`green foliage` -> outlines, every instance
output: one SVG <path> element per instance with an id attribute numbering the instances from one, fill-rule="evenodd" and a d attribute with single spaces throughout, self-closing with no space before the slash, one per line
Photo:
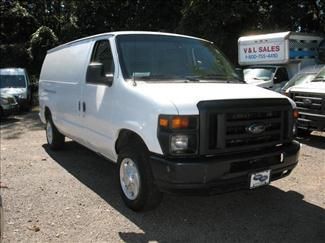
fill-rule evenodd
<path id="1" fill-rule="evenodd" d="M 30 74 L 38 76 L 46 51 L 56 45 L 82 37 L 104 32 L 124 30 L 144 30 L 174 32 L 197 36 L 211 40 L 235 63 L 237 62 L 237 40 L 239 36 L 247 34 L 283 31 L 293 31 L 325 33 L 325 0 L 293 0 L 289 1 L 277 0 L 150 0 L 82 0 L 44 0 L 40 1 L 22 0 L 0 0 L 0 47 L 1 55 L 0 66 L 19 66 L 28 68 Z"/>
<path id="2" fill-rule="evenodd" d="M 40 70 L 41 65 L 45 56 L 47 51 L 57 45 L 58 41 L 58 39 L 54 32 L 50 28 L 45 26 L 41 26 L 41 27 L 37 29 L 35 33 L 32 34 L 30 42 L 30 52 L 33 58 L 33 62 L 35 70 L 36 71 Z"/>
<path id="3" fill-rule="evenodd" d="M 1 27 L 0 34 L 1 44 L 23 43 L 29 40 L 30 34 L 33 30 L 35 25 L 37 24 L 35 19 L 25 8 L 21 6 L 19 2 L 9 1 L 1 1 L 0 7 L 1 17 L 0 15 Z"/>
<path id="4" fill-rule="evenodd" d="M 1 44 L 0 47 L 1 58 L 0 59 L 0 67 L 29 67 L 29 66 L 31 62 L 31 58 L 27 50 L 27 46 L 23 43 L 17 44 L 18 43 L 14 44 Z"/>

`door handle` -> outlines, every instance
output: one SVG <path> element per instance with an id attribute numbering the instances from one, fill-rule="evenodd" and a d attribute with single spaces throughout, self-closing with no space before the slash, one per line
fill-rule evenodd
<path id="1" fill-rule="evenodd" d="M 78 110 L 79 112 L 81 108 L 81 104 L 79 100 L 78 102 Z"/>
<path id="2" fill-rule="evenodd" d="M 86 110 L 86 103 L 84 102 L 83 101 L 82 106 L 83 112 L 87 111 Z"/>

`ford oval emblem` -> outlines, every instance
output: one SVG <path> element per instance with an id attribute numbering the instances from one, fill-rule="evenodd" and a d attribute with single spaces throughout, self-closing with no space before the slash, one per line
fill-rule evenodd
<path id="1" fill-rule="evenodd" d="M 308 98 L 307 98 L 303 99 L 303 101 L 304 105 L 309 106 L 312 104 L 312 100 Z"/>
<path id="2" fill-rule="evenodd" d="M 253 123 L 246 127 L 246 131 L 252 134 L 259 134 L 264 132 L 266 128 L 265 124 L 263 123 Z"/>

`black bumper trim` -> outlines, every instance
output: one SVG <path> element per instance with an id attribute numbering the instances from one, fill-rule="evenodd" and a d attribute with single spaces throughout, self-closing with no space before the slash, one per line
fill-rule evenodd
<path id="1" fill-rule="evenodd" d="M 8 116 L 17 114 L 19 111 L 19 105 L 17 104 L 13 106 L 8 109 L 2 109 L 4 117 L 7 117 Z"/>
<path id="2" fill-rule="evenodd" d="M 198 194 L 205 193 L 212 194 L 249 188 L 249 175 L 254 172 L 271 169 L 271 181 L 281 178 L 290 174 L 293 168 L 297 165 L 300 145 L 296 140 L 291 143 L 270 149 L 235 155 L 225 155 L 223 156 L 181 159 L 169 159 L 153 154 L 150 156 L 152 171 L 157 185 L 161 191 L 183 193 L 193 193 Z M 233 164 L 244 163 L 248 161 L 253 163 L 258 160 L 261 161 L 269 159 L 273 157 L 273 162 L 266 165 L 263 163 L 259 166 L 253 166 L 252 168 L 232 171 Z M 280 162 L 281 154 L 283 155 L 283 162 Z"/>

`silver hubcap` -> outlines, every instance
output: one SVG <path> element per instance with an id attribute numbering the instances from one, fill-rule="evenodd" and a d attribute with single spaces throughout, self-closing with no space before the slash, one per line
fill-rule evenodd
<path id="1" fill-rule="evenodd" d="M 51 123 L 48 121 L 46 125 L 46 131 L 47 139 L 49 144 L 52 144 L 53 138 L 53 133 Z"/>
<path id="2" fill-rule="evenodd" d="M 136 165 L 132 159 L 128 158 L 124 158 L 121 163 L 120 168 L 120 183 L 123 191 L 125 195 L 128 199 L 132 200 L 136 199 L 139 193 L 140 185 L 140 177 L 137 166 Z"/>

